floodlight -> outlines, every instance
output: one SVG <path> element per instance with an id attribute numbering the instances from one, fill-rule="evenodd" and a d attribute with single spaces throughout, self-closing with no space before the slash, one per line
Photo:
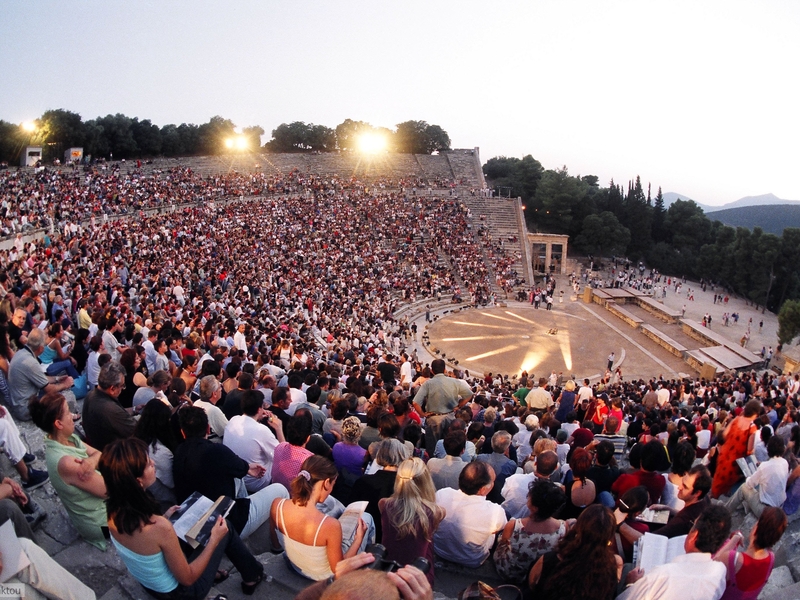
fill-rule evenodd
<path id="1" fill-rule="evenodd" d="M 243 136 L 237 136 L 235 139 L 235 145 L 237 149 L 242 150 L 246 149 L 248 145 L 247 138 Z"/>
<path id="2" fill-rule="evenodd" d="M 32 121 L 27 121 L 23 123 L 22 124 L 22 129 L 25 131 L 33 133 L 37 129 L 36 124 Z"/>
<path id="3" fill-rule="evenodd" d="M 366 132 L 361 134 L 358 141 L 359 148 L 362 153 L 373 154 L 377 153 L 385 149 L 386 145 L 386 140 L 384 136 L 374 132 Z"/>
<path id="4" fill-rule="evenodd" d="M 229 138 L 225 140 L 225 144 L 226 148 L 233 148 L 234 144 L 234 140 L 231 138 Z"/>

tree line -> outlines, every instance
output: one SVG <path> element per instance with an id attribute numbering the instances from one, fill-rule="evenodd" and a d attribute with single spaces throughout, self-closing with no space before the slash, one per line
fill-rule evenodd
<path id="1" fill-rule="evenodd" d="M 570 235 L 571 244 L 579 251 L 604 257 L 614 255 L 625 256 L 635 261 L 642 260 L 663 273 L 713 281 L 761 306 L 777 313 L 787 301 L 800 300 L 800 228 L 786 228 L 781 236 L 765 233 L 759 228 L 731 227 L 707 217 L 701 207 L 692 201 L 677 200 L 666 208 L 660 186 L 653 196 L 650 184 L 645 188 L 638 176 L 623 187 L 612 180 L 607 187 L 600 186 L 596 175 L 571 176 L 566 168 L 547 170 L 531 156 L 520 159 L 500 156 L 488 160 L 483 168 L 487 181 L 506 195 L 521 196 L 529 230 Z"/>
<path id="2" fill-rule="evenodd" d="M 80 114 L 62 109 L 47 111 L 34 121 L 35 129 L 29 130 L 18 124 L 0 120 L 0 160 L 16 165 L 25 146 L 42 145 L 44 162 L 63 159 L 65 150 L 72 147 L 83 147 L 85 156 L 109 159 L 124 159 L 154 157 L 172 157 L 220 154 L 231 151 L 224 142 L 236 136 L 244 136 L 248 150 L 264 152 L 326 152 L 355 150 L 362 134 L 369 133 L 382 136 L 387 151 L 425 154 L 450 149 L 450 139 L 446 131 L 439 126 L 422 121 L 407 121 L 396 125 L 395 130 L 373 126 L 366 122 L 347 119 L 334 128 L 299 121 L 281 124 L 271 132 L 272 138 L 262 146 L 261 138 L 266 132 L 259 126 L 237 128 L 233 121 L 216 115 L 204 124 L 168 124 L 160 127 L 149 120 L 118 114 L 83 121 Z"/>

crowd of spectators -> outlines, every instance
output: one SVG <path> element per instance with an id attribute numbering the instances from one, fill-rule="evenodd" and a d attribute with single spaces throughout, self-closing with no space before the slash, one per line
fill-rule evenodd
<path id="1" fill-rule="evenodd" d="M 465 291 L 475 303 L 487 301 L 492 291 L 485 251 L 508 267 L 503 245 L 475 236 L 467 209 L 453 197 L 431 198 L 377 185 L 292 173 L 287 176 L 233 175 L 201 181 L 184 168 L 142 177 L 105 173 L 76 174 L 84 183 L 62 171 L 2 177 L 7 220 L 13 221 L 21 210 L 52 229 L 41 241 L 19 242 L 0 256 L 0 391 L 5 408 L 0 427 L 24 483 L 25 457 L 12 421 L 31 419 L 47 433 L 47 472 L 79 533 L 101 549 L 110 537 L 131 572 L 155 595 L 201 595 L 227 574 L 216 569 L 223 551 L 242 566 L 242 591 L 251 594 L 263 577 L 241 541 L 266 526 L 276 552 L 284 551 L 296 570 L 310 579 L 347 581 L 347 572 L 372 560 L 363 552 L 373 540 L 386 546 L 387 559 L 406 565 L 423 556 L 432 566 L 425 576 L 406 566 L 390 581 L 407 597 L 424 597 L 435 583 L 434 556 L 474 568 L 494 560 L 502 577 L 539 597 L 610 598 L 628 583 L 625 598 L 646 597 L 663 578 L 684 597 L 721 598 L 727 579 L 752 592 L 766 581 L 770 552 L 786 525 L 777 511 L 792 512 L 800 502 L 799 377 L 752 372 L 715 379 L 624 381 L 606 373 L 597 384 L 547 377 L 446 373 L 443 360 L 424 365 L 410 349 L 415 328 L 393 314 L 400 303 Z M 686 535 L 686 554 L 715 555 L 721 564 L 700 596 L 688 595 L 669 569 L 621 574 L 638 540 L 657 526 L 637 518 L 654 506 L 671 514 L 661 534 Z M 237 499 L 227 521 L 220 521 L 207 549 L 187 562 L 176 559 L 177 540 L 163 535 L 163 520 L 136 525 L 198 491 L 211 498 L 225 495 Z M 727 544 L 730 511 L 742 508 L 761 518 L 745 551 Z M 11 518 L 23 538 L 39 516 L 23 512 L 27 490 L 9 482 L 5 498 L 20 508 Z M 366 501 L 366 510 L 352 528 L 339 516 L 353 502 Z M 735 465 L 748 455 L 762 459 L 745 481 Z M 140 568 L 143 561 L 161 552 L 167 559 L 156 575 Z M 171 203 L 187 205 L 147 216 L 139 211 Z M 136 213 L 138 218 L 103 219 L 105 210 Z M 37 366 L 44 355 L 55 365 L 45 372 Z M 227 202 L 231 196 L 265 196 L 257 199 Z M 100 217 L 86 227 L 78 223 L 87 215 Z M 36 473 L 30 489 L 48 478 Z M 74 400 L 85 398 L 79 415 Z M 114 500 L 103 514 L 105 496 Z"/>

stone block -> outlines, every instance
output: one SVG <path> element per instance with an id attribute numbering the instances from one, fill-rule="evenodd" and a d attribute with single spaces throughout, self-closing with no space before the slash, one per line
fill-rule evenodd
<path id="1" fill-rule="evenodd" d="M 794 580 L 788 566 L 781 566 L 773 569 L 769 579 L 758 598 L 781 598 L 784 596 L 774 596 L 775 593 L 782 591 L 794 584 Z M 793 596 L 794 599 L 800 596 Z"/>
<path id="2" fill-rule="evenodd" d="M 795 583 L 782 588 L 772 588 L 768 590 L 766 586 L 759 596 L 757 600 L 797 600 L 800 596 L 800 583 Z"/>

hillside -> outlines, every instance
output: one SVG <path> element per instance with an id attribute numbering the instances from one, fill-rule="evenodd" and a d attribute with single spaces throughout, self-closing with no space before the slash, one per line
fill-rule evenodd
<path id="1" fill-rule="evenodd" d="M 706 215 L 712 220 L 718 220 L 727 225 L 735 227 L 744 227 L 751 229 L 757 226 L 762 228 L 766 232 L 781 235 L 784 228 L 791 227 L 800 228 L 800 204 L 777 204 L 775 205 L 766 205 L 746 206 L 714 211 Z"/>

